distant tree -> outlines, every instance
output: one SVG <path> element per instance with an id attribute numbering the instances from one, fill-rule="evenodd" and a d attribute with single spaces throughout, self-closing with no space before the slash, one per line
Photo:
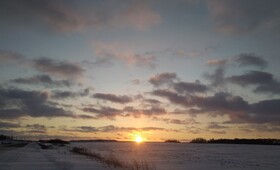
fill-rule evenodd
<path id="1" fill-rule="evenodd" d="M 180 143 L 180 141 L 175 139 L 169 139 L 164 142 L 175 143 Z"/>
<path id="2" fill-rule="evenodd" d="M 193 139 L 190 143 L 207 143 L 207 140 L 203 138 L 197 138 Z"/>
<path id="3" fill-rule="evenodd" d="M 0 140 L 13 140 L 13 136 L 0 135 Z"/>
<path id="4" fill-rule="evenodd" d="M 208 140 L 208 141 L 202 138 L 196 138 L 191 141 L 191 143 L 209 143 L 228 144 L 250 144 L 267 145 L 280 145 L 280 139 L 241 139 L 237 138 L 233 139 L 212 139 Z"/>

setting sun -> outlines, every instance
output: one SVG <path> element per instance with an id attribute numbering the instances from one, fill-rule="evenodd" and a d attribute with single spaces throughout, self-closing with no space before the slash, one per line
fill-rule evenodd
<path id="1" fill-rule="evenodd" d="M 143 138 L 141 136 L 137 135 L 135 138 L 135 142 L 139 143 L 143 142 Z"/>

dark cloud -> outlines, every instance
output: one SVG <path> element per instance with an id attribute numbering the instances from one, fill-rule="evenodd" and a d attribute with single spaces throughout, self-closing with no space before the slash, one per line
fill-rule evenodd
<path id="1" fill-rule="evenodd" d="M 164 90 L 160 89 L 161 90 L 156 90 L 152 91 L 151 95 L 152 93 L 153 95 L 161 97 L 166 98 L 171 102 L 175 104 L 178 104 L 184 106 L 188 105 L 188 102 L 186 97 L 178 94 L 174 92 L 168 90 Z"/>
<path id="2" fill-rule="evenodd" d="M 222 92 L 217 93 L 211 96 L 183 96 L 176 93 L 165 90 L 155 90 L 151 94 L 158 96 L 168 99 L 171 103 L 185 107 L 189 109 L 189 110 L 183 113 L 188 114 L 194 115 L 199 114 L 209 114 L 213 116 L 218 116 L 227 115 L 230 119 L 229 123 L 271 123 L 275 124 L 280 122 L 280 117 L 279 113 L 280 107 L 280 99 L 266 100 L 260 101 L 256 103 L 251 104 L 243 99 L 242 97 L 233 95 L 228 93 Z"/>
<path id="3" fill-rule="evenodd" d="M 227 123 L 243 123 L 258 124 L 275 125 L 279 125 L 280 119 L 279 108 L 280 110 L 280 99 L 272 99 L 270 100 L 264 100 L 254 103 L 250 104 L 250 105 L 249 109 L 245 110 L 246 115 L 233 117 L 232 116 L 231 120 L 226 122 Z"/>
<path id="4" fill-rule="evenodd" d="M 265 83 L 267 84 L 258 85 L 254 90 L 254 92 L 259 93 L 268 94 L 275 95 L 279 95 L 280 93 L 280 82 L 277 80 L 272 80 L 272 81 Z"/>
<path id="5" fill-rule="evenodd" d="M 218 114 L 228 114 L 242 112 L 246 111 L 249 107 L 249 103 L 239 96 L 234 96 L 228 93 L 220 92 L 221 93 L 217 93 L 212 96 L 204 97 L 194 97 L 190 103 L 193 105 L 198 107 L 205 111 L 211 112 L 215 112 Z"/>
<path id="6" fill-rule="evenodd" d="M 206 85 L 202 84 L 198 81 L 194 82 L 184 82 L 174 83 L 174 85 L 173 86 L 176 91 L 180 93 L 197 93 L 195 92 L 203 93 L 208 91 L 209 89 Z"/>
<path id="7" fill-rule="evenodd" d="M 254 66 L 258 67 L 262 69 L 266 67 L 267 67 L 268 63 L 262 58 L 252 53 L 251 54 L 243 53 L 244 54 L 239 54 L 239 55 L 235 57 L 235 62 L 240 66 L 238 67 L 250 66 Z"/>
<path id="8" fill-rule="evenodd" d="M 46 57 L 30 60 L 24 57 L 22 54 L 10 51 L 0 51 L 0 59 L 3 63 L 12 62 L 19 64 L 25 63 L 27 66 L 31 65 L 31 67 L 41 72 L 49 74 L 53 76 L 56 76 L 64 78 L 78 78 L 82 76 L 83 76 L 84 71 L 85 71 L 80 64 L 66 61 L 60 61 L 51 59 Z M 37 82 L 44 83 L 53 83 L 69 85 L 70 81 L 68 83 L 67 80 L 59 82 L 57 81 L 52 80 L 48 75 L 39 75 L 34 77 L 26 78 L 21 78 L 14 80 L 19 83 L 32 84 Z"/>
<path id="9" fill-rule="evenodd" d="M 280 94 L 280 83 L 279 81 L 275 79 L 273 75 L 269 73 L 260 71 L 252 71 L 242 75 L 233 76 L 226 78 L 226 80 L 232 83 L 242 86 L 254 85 L 255 87 L 254 92 L 259 93 L 277 95 L 275 94 Z"/>
<path id="10" fill-rule="evenodd" d="M 130 116 L 130 115 L 136 118 L 138 118 L 142 116 L 143 115 L 149 117 L 157 115 L 163 115 L 167 113 L 165 109 L 160 107 L 153 106 L 148 109 L 137 109 L 133 107 L 129 106 L 130 107 L 125 107 L 123 110 L 124 113 L 126 113 L 126 116 Z"/>
<path id="11" fill-rule="evenodd" d="M 41 58 L 39 59 L 35 59 L 33 60 L 33 64 L 34 68 L 42 72 L 48 73 L 52 75 L 56 75 L 61 77 L 65 77 L 76 78 L 83 75 L 84 70 L 80 65 L 72 63 L 65 61 L 60 62 L 47 58 Z"/>
<path id="12" fill-rule="evenodd" d="M 90 133 L 94 132 L 98 132 L 99 131 L 98 128 L 90 126 L 78 126 L 80 127 L 76 127 L 74 131 L 85 132 L 92 132 Z"/>
<path id="13" fill-rule="evenodd" d="M 56 106 L 52 104 L 48 101 L 49 96 L 46 92 L 34 91 L 29 91 L 18 89 L 6 89 L 0 88 L 0 100 L 2 101 L 3 105 L 0 110 L 0 117 L 3 119 L 15 119 L 21 117 L 27 116 L 34 117 L 64 117 L 79 118 L 83 118 L 82 115 L 76 115 L 72 113 L 72 112 Z"/>
<path id="14" fill-rule="evenodd" d="M 106 118 L 113 119 L 117 116 L 122 116 L 122 110 L 109 107 L 102 107 L 98 109 L 99 108 L 89 107 L 85 107 L 87 108 L 83 108 L 82 111 L 86 112 L 93 113 L 97 114 L 97 117 L 100 118 Z"/>
<path id="15" fill-rule="evenodd" d="M 224 1 L 216 0 L 207 0 L 208 5 L 209 9 L 214 21 L 217 30 L 226 33 L 233 34 L 242 34 L 255 31 L 270 30 L 275 30 L 279 29 L 280 23 L 279 19 L 280 15 L 279 11 L 280 9 L 280 5 L 279 1 L 271 0 L 264 1 L 260 0 L 245 0 L 247 1 L 239 0 L 228 0 Z"/>
<path id="16" fill-rule="evenodd" d="M 88 96 L 90 92 L 91 89 L 89 88 L 87 88 L 79 92 L 66 91 L 62 91 L 56 90 L 52 91 L 52 96 L 50 96 L 54 99 L 65 99 L 72 98 L 72 99 L 74 98 Z"/>
<path id="17" fill-rule="evenodd" d="M 56 91 L 58 90 L 51 92 L 53 93 L 52 96 L 53 99 L 61 99 L 72 98 L 76 98 L 78 94 L 74 92 L 70 91 Z"/>
<path id="18" fill-rule="evenodd" d="M 175 119 L 163 118 L 153 117 L 153 119 L 151 120 L 158 121 L 162 121 L 169 124 L 185 125 L 188 125 L 199 124 L 196 120 L 192 118 L 188 119 L 180 120 L 182 119 Z"/>
<path id="19" fill-rule="evenodd" d="M 97 93 L 92 96 L 95 98 L 100 99 L 113 102 L 122 104 L 126 104 L 127 103 L 132 102 L 132 98 L 128 96 L 125 95 L 121 95 L 117 96 L 119 95 L 109 94 L 101 93 Z"/>
<path id="20" fill-rule="evenodd" d="M 177 77 L 176 73 L 160 73 L 162 74 L 158 74 L 150 78 L 149 81 L 151 84 L 157 87 L 165 84 L 172 84 L 174 79 L 177 79 Z"/>
<path id="21" fill-rule="evenodd" d="M 91 21 L 88 21 L 79 13 L 69 6 L 63 1 L 43 0 L 39 2 L 35 0 L 19 1 L 21 0 L 11 0 L 9 1 L 1 1 L 0 6 L 1 11 L 0 16 L 3 21 L 10 24 L 14 24 L 17 26 L 22 25 L 25 23 L 22 21 L 26 21 L 28 25 L 44 25 L 49 27 L 56 31 L 63 32 L 67 32 L 78 31 L 84 28 Z"/>
<path id="22" fill-rule="evenodd" d="M 101 108 L 87 107 L 83 108 L 82 111 L 96 114 L 96 118 L 104 118 L 113 119 L 118 116 L 123 117 L 134 116 L 132 117 L 138 118 L 142 116 L 146 116 L 149 117 L 158 115 L 162 115 L 167 113 L 165 109 L 160 107 L 151 107 L 147 109 L 139 109 L 131 106 L 127 106 L 122 109 L 118 109 L 109 107 L 99 107 Z"/>
<path id="23" fill-rule="evenodd" d="M 270 100 L 265 100 L 257 102 L 258 103 L 251 104 L 251 109 L 250 111 L 261 117 L 268 117 L 272 116 L 278 119 L 279 122 L 280 116 L 279 112 L 280 110 L 280 99 L 272 99 Z"/>
<path id="24" fill-rule="evenodd" d="M 250 124 L 248 125 L 244 126 L 246 127 L 242 127 L 239 129 L 247 133 L 249 132 L 250 133 L 255 132 L 253 131 L 260 132 L 267 132 L 265 133 L 270 132 L 270 133 L 279 132 L 280 130 L 280 125 L 278 124 L 279 125 L 263 124 L 260 126 L 257 124 Z"/>
<path id="25" fill-rule="evenodd" d="M 266 67 L 267 66 L 267 62 L 262 58 L 257 56 L 256 55 L 251 53 L 252 54 L 243 53 L 230 59 L 208 60 L 207 64 L 209 66 L 214 66 L 216 67 L 213 73 L 208 73 L 204 74 L 205 78 L 210 81 L 211 85 L 214 87 L 224 87 L 225 83 L 225 74 L 226 70 L 230 65 L 228 64 L 233 63 L 237 63 L 240 67 L 249 66 L 253 66 L 258 67 L 262 69 Z M 256 76 L 252 74 L 260 74 L 257 76 L 269 76 L 267 75 L 259 75 L 262 73 L 256 71 L 246 75 L 248 77 L 250 76 L 251 79 L 255 77 Z M 236 79 L 239 79 L 238 77 L 231 77 L 230 80 L 234 82 L 238 81 L 240 81 Z M 240 79 L 243 79 L 242 76 Z M 266 77 L 264 78 L 268 78 L 270 77 Z"/>
<path id="26" fill-rule="evenodd" d="M 254 85 L 265 84 L 269 82 L 273 81 L 273 75 L 269 73 L 258 71 L 251 71 L 247 73 L 242 75 L 228 77 L 227 80 L 232 83 L 237 84 L 241 86 Z"/>
<path id="27" fill-rule="evenodd" d="M 83 10 L 79 9 L 74 1 L 68 1 L 42 0 L 39 2 L 35 0 L 28 0 L 24 1 L 18 0 L 12 0 L 8 1 L 0 1 L 0 19 L 6 24 L 13 25 L 19 27 L 25 24 L 35 27 L 46 27 L 56 31 L 65 33 L 82 31 L 88 28 L 92 28 L 97 29 L 106 26 L 121 28 L 126 27 L 144 31 L 155 25 L 159 24 L 161 21 L 161 16 L 151 8 L 149 4 L 143 1 L 126 1 L 117 3 L 113 1 L 103 1 L 81 2 L 84 7 Z"/>
<path id="28" fill-rule="evenodd" d="M 64 86 L 69 87 L 73 85 L 74 83 L 70 80 L 56 80 L 52 79 L 49 75 L 36 75 L 38 76 L 34 76 L 25 78 L 19 78 L 11 80 L 11 82 L 21 84 L 36 85 L 41 84 L 48 87 L 62 87 Z"/>
<path id="29" fill-rule="evenodd" d="M 206 127 L 209 129 L 226 129 L 230 127 L 223 125 L 221 125 L 215 122 L 210 122 L 212 123 L 208 123 L 210 124 Z"/>
<path id="30" fill-rule="evenodd" d="M 218 66 L 214 71 L 213 73 L 207 73 L 204 75 L 206 79 L 210 81 L 211 85 L 214 87 L 223 87 L 225 82 L 225 70 L 224 66 Z"/>

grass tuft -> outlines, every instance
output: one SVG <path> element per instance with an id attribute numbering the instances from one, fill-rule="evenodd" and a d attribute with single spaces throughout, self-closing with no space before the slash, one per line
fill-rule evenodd
<path id="1" fill-rule="evenodd" d="M 106 165 L 111 168 L 116 168 L 126 170 L 156 170 L 155 166 L 150 165 L 148 162 L 142 161 L 140 162 L 136 160 L 126 162 L 119 160 L 116 156 L 112 155 L 106 156 L 108 157 L 102 156 L 98 153 L 96 153 L 92 152 L 85 148 L 73 147 L 70 151 L 77 154 L 86 156 L 102 163 Z"/>

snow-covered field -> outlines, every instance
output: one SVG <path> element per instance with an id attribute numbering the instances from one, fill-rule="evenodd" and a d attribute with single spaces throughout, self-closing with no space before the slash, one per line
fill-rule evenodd
<path id="1" fill-rule="evenodd" d="M 99 170 L 114 169 L 94 160 L 82 155 L 80 155 L 69 152 L 69 149 L 75 146 L 89 148 L 92 152 L 99 153 L 105 157 L 109 155 L 113 155 L 118 159 L 128 162 L 134 160 L 138 162 L 144 161 L 153 167 L 156 167 L 156 170 L 236 170 L 280 170 L 280 146 L 245 145 L 204 144 L 170 143 L 143 143 L 139 144 L 131 142 L 118 142 L 116 143 L 73 143 L 69 146 L 63 147 L 56 147 L 53 149 L 42 149 L 35 143 L 31 143 L 24 147 L 10 150 L 0 154 L 0 170 Z"/>
<path id="2" fill-rule="evenodd" d="M 76 146 L 85 147 L 96 153 L 106 156 L 107 155 L 114 155 L 119 159 L 126 161 L 131 160 L 144 161 L 154 165 L 157 170 L 234 170 L 280 170 L 280 146 L 249 145 L 216 144 L 200 144 L 178 143 L 139 143 L 141 144 L 126 142 L 128 143 L 123 143 L 74 143 L 71 145 Z"/>
<path id="3" fill-rule="evenodd" d="M 58 147 L 58 148 L 42 150 L 37 143 L 31 143 L 26 146 L 21 148 L 13 149 L 4 153 L 0 153 L 0 170 L 104 170 L 109 169 L 100 163 L 79 155 L 77 155 L 68 151 L 69 147 Z"/>

